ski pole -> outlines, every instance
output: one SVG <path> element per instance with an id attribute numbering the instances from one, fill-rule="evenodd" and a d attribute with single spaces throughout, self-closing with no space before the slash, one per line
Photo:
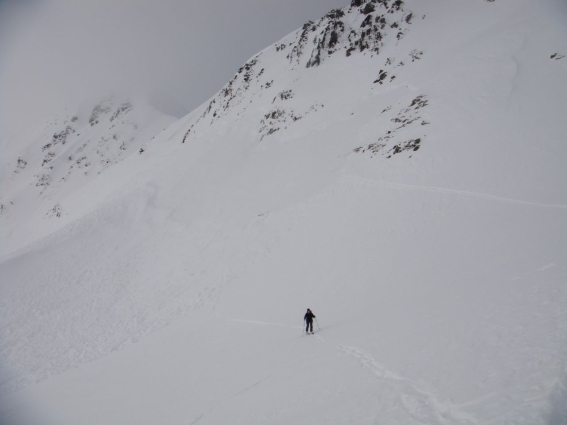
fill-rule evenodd
<path id="1" fill-rule="evenodd" d="M 317 319 L 315 317 L 315 319 L 317 326 L 318 330 L 320 330 L 320 327 L 319 327 Z"/>

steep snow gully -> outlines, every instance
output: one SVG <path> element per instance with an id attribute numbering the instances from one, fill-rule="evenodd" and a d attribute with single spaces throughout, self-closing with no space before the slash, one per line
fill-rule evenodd
<path id="1" fill-rule="evenodd" d="M 350 4 L 308 24 L 252 57 L 214 97 L 179 121 L 158 111 L 141 98 L 108 97 L 45 123 L 31 139 L 2 141 L 0 215 L 0 421 L 1 425 L 300 424 L 562 425 L 567 423 L 567 203 L 566 178 L 567 10 L 555 0 L 352 0 Z M 309 306 L 320 324 L 313 335 L 303 335 L 302 317 Z"/>

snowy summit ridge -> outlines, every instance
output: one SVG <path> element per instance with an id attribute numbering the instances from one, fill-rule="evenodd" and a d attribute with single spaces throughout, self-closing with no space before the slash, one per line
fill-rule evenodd
<path id="1" fill-rule="evenodd" d="M 350 7 L 333 10 L 316 22 L 309 21 L 299 30 L 250 59 L 246 64 L 241 67 L 233 78 L 209 103 L 203 112 L 190 127 L 183 140 L 187 139 L 192 131 L 198 131 L 194 127 L 202 121 L 208 120 L 210 124 L 237 109 L 238 105 L 249 104 L 257 98 L 274 93 L 272 109 L 259 120 L 261 138 L 285 128 L 306 115 L 324 106 L 316 103 L 299 111 L 291 109 L 294 102 L 286 102 L 295 96 L 292 88 L 283 88 L 283 84 L 295 85 L 289 82 L 291 76 L 299 76 L 307 72 L 301 68 L 317 67 L 327 60 L 334 54 L 349 57 L 358 53 L 372 58 L 379 55 L 383 46 L 395 47 L 409 30 L 412 23 L 413 13 L 404 10 L 403 1 L 399 0 L 393 1 L 353 0 Z M 391 70 L 397 66 L 405 66 L 403 59 L 395 65 L 395 58 L 385 58 L 384 68 L 375 73 L 374 83 L 382 84 L 393 81 L 396 77 Z M 424 53 L 413 48 L 408 54 L 407 62 L 419 60 Z M 283 89 L 276 92 L 275 87 Z M 235 115 L 241 115 L 240 109 Z M 270 66 L 264 67 L 264 62 Z"/>
<path id="2" fill-rule="evenodd" d="M 567 285 L 567 215 L 565 120 L 567 89 L 567 9 L 556 0 L 430 0 L 356 0 L 304 26 L 251 58 L 215 96 L 178 121 L 141 100 L 116 98 L 93 103 L 41 129 L 33 139 L 4 143 L 2 162 L 0 288 L 0 421 L 4 424 L 268 424 L 561 424 L 567 423 Z M 301 321 L 308 306 L 316 316 L 315 335 L 305 335 Z"/>

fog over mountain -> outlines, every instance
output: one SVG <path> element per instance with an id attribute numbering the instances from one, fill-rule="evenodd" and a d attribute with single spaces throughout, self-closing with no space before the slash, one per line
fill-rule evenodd
<path id="1" fill-rule="evenodd" d="M 157 0 L 2 0 L 0 4 L 0 96 L 0 135 L 29 129 L 29 119 L 46 119 L 62 109 L 75 106 L 89 96 L 99 96 L 118 91 L 159 99 L 158 104 L 179 116 L 191 110 L 209 97 L 254 53 L 303 24 L 307 19 L 315 19 L 334 7 L 343 6 L 341 0 L 213 0 L 209 1 Z"/>

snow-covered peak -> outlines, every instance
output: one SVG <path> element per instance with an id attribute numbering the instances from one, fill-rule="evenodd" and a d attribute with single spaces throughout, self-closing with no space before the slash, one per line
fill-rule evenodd
<path id="1" fill-rule="evenodd" d="M 11 140 L 5 143 L 2 170 L 2 192 L 0 200 L 0 219 L 4 224 L 3 228 L 19 228 L 24 229 L 41 216 L 43 221 L 50 218 L 59 218 L 66 213 L 63 206 L 65 198 L 80 191 L 107 170 L 131 156 L 140 154 L 154 139 L 156 135 L 164 131 L 176 119 L 158 111 L 142 98 L 119 98 L 111 94 L 96 102 L 84 102 L 75 113 L 54 117 L 43 125 L 30 140 Z M 4 250 L 10 245 L 10 237 L 5 233 Z M 20 243 L 29 239 L 19 237 Z M 29 236 L 33 239 L 33 231 Z"/>
<path id="2" fill-rule="evenodd" d="M 202 120 L 211 123 L 228 114 L 240 116 L 253 99 L 265 96 L 272 96 L 271 103 L 275 106 L 266 113 L 261 121 L 261 138 L 283 128 L 278 123 L 296 121 L 316 109 L 320 109 L 322 105 L 315 102 L 310 105 L 304 105 L 303 110 L 291 110 L 292 102 L 284 102 L 295 97 L 294 87 L 296 82 L 309 74 L 307 68 L 319 67 L 323 62 L 330 62 L 331 56 L 342 57 L 334 62 L 341 67 L 345 66 L 342 59 L 362 55 L 369 59 L 375 58 L 375 64 L 379 57 L 384 69 L 372 69 L 372 82 L 382 84 L 393 81 L 396 77 L 391 69 L 397 66 L 404 66 L 406 62 L 414 62 L 420 59 L 424 52 L 414 49 L 405 52 L 402 47 L 397 53 L 405 57 L 398 62 L 381 53 L 383 48 L 387 51 L 391 51 L 397 47 L 400 41 L 410 30 L 414 16 L 413 12 L 406 10 L 401 0 L 363 0 L 352 2 L 351 6 L 331 11 L 316 22 L 307 22 L 303 27 L 256 55 L 243 65 L 224 88 L 208 104 L 198 119 L 194 121 L 186 135 L 186 139 L 192 131 L 199 131 L 195 128 Z M 344 95 L 341 89 L 332 91 L 335 97 Z M 311 95 L 312 90 L 302 88 L 303 95 Z M 359 76 L 355 71 L 351 77 L 354 83 Z M 359 62 L 352 60 L 350 66 L 355 67 Z M 282 110 L 284 104 L 288 106 L 287 110 Z"/>

